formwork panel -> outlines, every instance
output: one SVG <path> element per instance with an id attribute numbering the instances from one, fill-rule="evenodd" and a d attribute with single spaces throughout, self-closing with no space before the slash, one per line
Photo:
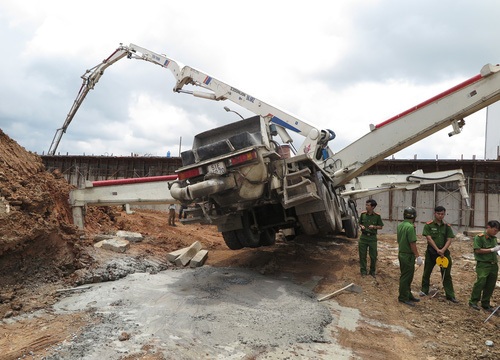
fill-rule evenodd
<path id="1" fill-rule="evenodd" d="M 485 222 L 485 225 L 487 221 L 494 220 L 500 221 L 499 210 L 500 212 L 500 194 L 489 194 L 488 199 L 488 215 Z"/>

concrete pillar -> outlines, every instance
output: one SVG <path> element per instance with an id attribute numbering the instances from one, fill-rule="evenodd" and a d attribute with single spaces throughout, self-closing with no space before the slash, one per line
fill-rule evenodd
<path id="1" fill-rule="evenodd" d="M 80 229 L 84 229 L 84 221 L 83 210 L 83 206 L 72 206 L 72 210 L 74 225 L 75 225 Z"/>

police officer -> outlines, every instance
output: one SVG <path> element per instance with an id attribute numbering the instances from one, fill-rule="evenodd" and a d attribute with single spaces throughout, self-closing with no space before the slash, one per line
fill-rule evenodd
<path id="1" fill-rule="evenodd" d="M 376 264 L 378 252 L 377 251 L 377 230 L 382 229 L 383 225 L 384 225 L 382 220 L 380 214 L 374 212 L 375 207 L 377 206 L 377 202 L 372 199 L 366 200 L 366 210 L 360 214 L 359 223 L 361 230 L 361 234 L 359 240 L 358 247 L 361 276 L 367 275 L 367 253 L 369 253 L 370 259 L 370 267 L 369 274 L 374 277 L 376 273 Z"/>
<path id="2" fill-rule="evenodd" d="M 477 279 L 473 286 L 472 292 L 469 301 L 469 306 L 477 311 L 481 309 L 476 305 L 479 300 L 481 302 L 481 306 L 484 310 L 492 312 L 494 308 L 491 307 L 490 300 L 496 285 L 499 267 L 498 264 L 498 253 L 500 250 L 500 245 L 496 242 L 498 241 L 496 236 L 500 229 L 500 222 L 495 220 L 487 223 L 485 232 L 474 237 L 473 245 L 475 261 L 477 261 L 476 268 Z"/>
<path id="3" fill-rule="evenodd" d="M 452 240 L 455 236 L 450 225 L 443 221 L 446 214 L 446 209 L 442 206 L 436 206 L 434 210 L 434 220 L 427 222 L 424 226 L 422 235 L 426 237 L 428 245 L 425 254 L 425 259 L 420 296 L 424 296 L 429 294 L 430 281 L 430 277 L 436 263 L 436 259 L 439 257 L 443 258 L 446 257 L 448 261 L 448 265 L 446 268 L 442 267 L 440 269 L 443 282 L 443 287 L 445 291 L 446 298 L 453 303 L 458 303 L 455 297 L 451 274 L 452 261 L 449 250 Z"/>
<path id="4" fill-rule="evenodd" d="M 397 228 L 398 256 L 401 274 L 399 284 L 399 292 L 398 301 L 410 306 L 415 306 L 414 303 L 421 300 L 415 297 L 411 292 L 411 284 L 413 280 L 415 269 L 415 258 L 417 265 L 421 266 L 423 264 L 423 260 L 419 255 L 416 244 L 417 238 L 414 224 L 417 214 L 416 209 L 412 207 L 405 208 L 403 213 L 404 221 L 399 224 Z"/>

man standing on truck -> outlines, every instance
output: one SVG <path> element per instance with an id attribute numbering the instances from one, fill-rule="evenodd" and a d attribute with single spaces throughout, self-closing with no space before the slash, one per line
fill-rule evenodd
<path id="1" fill-rule="evenodd" d="M 440 267 L 442 282 L 446 297 L 450 301 L 454 303 L 459 303 L 456 299 L 452 281 L 451 272 L 452 261 L 449 250 L 452 240 L 455 236 L 450 225 L 443 221 L 446 214 L 446 209 L 442 206 L 436 206 L 434 210 L 434 220 L 427 222 L 424 226 L 422 235 L 427 239 L 427 248 L 425 254 L 425 259 L 420 296 L 425 296 L 429 294 L 430 282 L 430 277 L 435 265 L 438 257 L 447 259 L 448 266 Z"/>
<path id="2" fill-rule="evenodd" d="M 422 265 L 423 261 L 418 252 L 416 244 L 417 238 L 414 224 L 417 214 L 416 209 L 412 207 L 405 208 L 403 213 L 404 221 L 399 224 L 397 228 L 398 256 L 401 274 L 399 284 L 399 292 L 398 301 L 410 306 L 415 306 L 414 303 L 420 301 L 420 299 L 414 297 L 411 291 L 411 284 L 413 280 L 415 269 L 415 259 L 418 266 Z"/>
<path id="3" fill-rule="evenodd" d="M 478 300 L 481 302 L 481 306 L 484 310 L 492 312 L 495 309 L 490 305 L 490 300 L 496 285 L 499 267 L 498 264 L 498 253 L 500 250 L 500 245 L 496 242 L 498 241 L 496 236 L 500 229 L 500 222 L 495 220 L 487 223 L 485 232 L 474 237 L 473 246 L 475 259 L 477 263 L 476 268 L 477 279 L 473 286 L 472 292 L 469 301 L 469 306 L 476 310 L 481 310 L 477 305 Z"/>
<path id="4" fill-rule="evenodd" d="M 377 251 L 377 230 L 382 229 L 383 223 L 380 214 L 374 212 L 375 207 L 377 206 L 377 202 L 372 199 L 366 200 L 366 210 L 360 214 L 359 221 L 361 232 L 358 245 L 360 268 L 361 275 L 363 276 L 367 275 L 367 253 L 369 253 L 370 259 L 370 267 L 369 274 L 375 278 L 376 272 L 376 264 L 378 252 Z"/>

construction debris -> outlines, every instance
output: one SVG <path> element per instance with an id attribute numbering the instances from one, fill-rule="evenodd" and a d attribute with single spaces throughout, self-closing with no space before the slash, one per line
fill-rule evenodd
<path id="1" fill-rule="evenodd" d="M 126 252 L 130 247 L 130 242 L 127 240 L 120 238 L 112 238 L 114 239 L 109 239 L 103 240 L 95 244 L 94 247 L 112 251 L 122 253 Z"/>
<path id="2" fill-rule="evenodd" d="M 133 232 L 120 230 L 116 232 L 116 236 L 122 238 L 123 238 L 131 242 L 140 242 L 144 239 L 143 238 L 142 234 L 135 232 Z"/>
<path id="3" fill-rule="evenodd" d="M 189 264 L 190 267 L 192 268 L 199 267 L 203 265 L 208 256 L 208 250 L 200 250 L 191 260 Z"/>
<path id="4" fill-rule="evenodd" d="M 200 242 L 198 241 L 197 241 L 191 245 L 185 252 L 178 257 L 176 258 L 175 263 L 176 265 L 181 266 L 186 266 L 195 255 L 200 251 L 202 247 Z"/>
<path id="5" fill-rule="evenodd" d="M 167 260 L 172 263 L 175 263 L 175 260 L 181 255 L 186 252 L 189 248 L 190 247 L 186 247 L 170 252 L 167 256 Z"/>
<path id="6" fill-rule="evenodd" d="M 190 246 L 171 252 L 167 256 L 167 260 L 174 263 L 178 266 L 185 266 L 190 264 L 190 267 L 197 267 L 202 266 L 206 259 L 208 255 L 208 250 L 202 250 L 201 242 L 197 241 Z"/>

